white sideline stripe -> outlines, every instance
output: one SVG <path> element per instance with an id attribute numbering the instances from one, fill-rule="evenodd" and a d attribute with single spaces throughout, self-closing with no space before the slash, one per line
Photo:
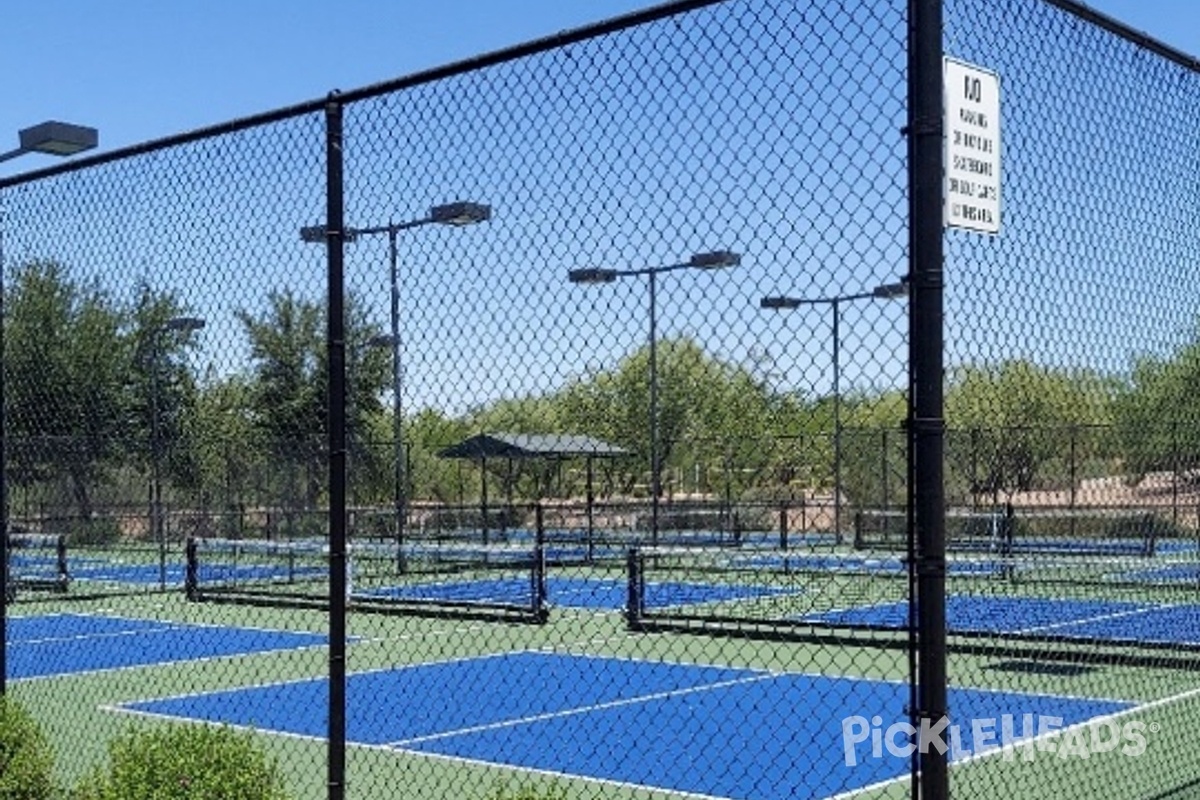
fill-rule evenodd
<path id="1" fill-rule="evenodd" d="M 8 641 L 9 647 L 55 643 L 74 643 L 143 635 L 159 634 L 182 630 L 178 626 L 168 624 L 162 627 L 148 628 L 139 630 L 133 629 L 89 634 L 85 633 L 60 636 L 48 636 L 31 639 L 16 639 Z"/>
<path id="2" fill-rule="evenodd" d="M 1072 725 L 1040 735 L 1022 739 L 977 753 L 972 753 L 958 761 L 951 762 L 951 766 L 958 767 L 978 760 L 1016 751 L 1020 748 L 1036 747 L 1039 741 L 1046 740 L 1082 729 L 1094 724 L 1150 711 L 1174 703 L 1181 702 L 1200 696 L 1200 686 L 1177 694 L 1078 722 Z M 911 773 L 905 772 L 904 774 L 856 789 L 826 798 L 826 800 L 845 800 L 904 781 L 911 779 Z"/>
<path id="3" fill-rule="evenodd" d="M 1016 630 L 1015 633 L 1019 635 L 1042 632 L 1077 625 L 1101 622 L 1133 616 L 1153 611 L 1161 610 L 1167 606 L 1152 605 L 1148 606 L 1142 606 L 1122 611 L 1100 614 L 1090 617 L 1084 617 Z M 1005 632 L 1001 631 L 1000 636 Z"/>
<path id="4" fill-rule="evenodd" d="M 668 698 L 774 679 L 779 676 L 768 673 L 759 674 L 697 686 L 666 690 L 645 695 L 538 714 L 410 738 L 387 743 L 385 746 L 401 748 L 456 736 L 514 727 L 524 724 L 562 718 Z"/>

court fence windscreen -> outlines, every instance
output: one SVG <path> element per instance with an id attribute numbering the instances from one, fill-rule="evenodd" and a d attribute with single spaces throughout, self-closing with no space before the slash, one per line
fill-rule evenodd
<path id="1" fill-rule="evenodd" d="M 1 690 L 30 709 L 53 749 L 62 788 L 85 782 L 129 731 L 228 725 L 266 752 L 292 798 L 720 798 L 1181 797 L 1200 783 L 1200 416 L 1198 62 L 1067 0 L 727 0 L 665 5 L 444 68 L 0 182 L 3 335 Z"/>

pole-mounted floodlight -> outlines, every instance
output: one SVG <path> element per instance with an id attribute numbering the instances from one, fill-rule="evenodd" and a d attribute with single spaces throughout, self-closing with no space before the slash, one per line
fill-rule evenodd
<path id="1" fill-rule="evenodd" d="M 600 268 L 582 268 L 580 269 L 570 270 L 568 274 L 568 279 L 570 283 L 579 284 L 603 284 L 615 282 L 618 278 L 619 274 L 617 270 Z"/>
<path id="2" fill-rule="evenodd" d="M 98 132 L 95 128 L 54 121 L 49 121 L 19 131 L 19 148 L 0 154 L 0 163 L 27 153 L 40 153 L 58 156 L 68 156 L 95 148 L 98 144 Z"/>
<path id="3" fill-rule="evenodd" d="M 651 545 L 658 545 L 660 499 L 661 491 L 661 467 L 660 463 L 657 362 L 657 276 L 662 273 L 688 269 L 711 270 L 735 266 L 741 263 L 740 254 L 727 250 L 692 254 L 687 261 L 677 264 L 637 269 L 621 270 L 594 267 L 575 269 L 568 272 L 568 282 L 575 284 L 609 284 L 626 277 L 644 276 L 648 279 L 649 297 L 649 357 L 648 362 L 651 487 Z"/>
<path id="4" fill-rule="evenodd" d="M 908 284 L 906 281 L 894 282 L 896 283 L 885 284 L 875 287 L 871 293 L 872 297 L 879 299 L 896 299 L 908 296 Z"/>
<path id="5" fill-rule="evenodd" d="M 739 265 L 741 260 L 740 255 L 730 251 L 715 251 L 708 253 L 701 253 L 692 255 L 688 262 L 689 266 L 700 269 L 720 269 Z"/>
<path id="6" fill-rule="evenodd" d="M 163 326 L 163 330 L 172 331 L 190 332 L 203 329 L 206 323 L 204 319 L 192 317 L 176 317 L 168 320 Z"/>
<path id="7" fill-rule="evenodd" d="M 489 205 L 467 201 L 458 201 L 431 207 L 426 217 L 369 227 L 349 228 L 343 231 L 343 240 L 348 243 L 367 235 L 386 234 L 389 242 L 390 334 L 373 336 L 366 344 L 372 347 L 391 347 L 392 354 L 393 435 L 394 445 L 394 499 L 399 568 L 404 569 L 403 545 L 407 513 L 407 487 L 403 440 L 402 386 L 403 376 L 401 361 L 400 300 L 398 234 L 403 231 L 434 224 L 455 227 L 469 226 L 491 220 L 492 210 Z M 323 224 L 300 228 L 300 239 L 306 243 L 325 243 L 330 233 Z"/>
<path id="8" fill-rule="evenodd" d="M 793 310 L 804 306 L 829 305 L 832 311 L 833 369 L 834 461 L 834 522 L 835 532 L 840 542 L 841 524 L 842 451 L 841 444 L 841 403 L 840 306 L 844 302 L 866 299 L 892 300 L 907 297 L 908 285 L 906 280 L 877 286 L 868 291 L 830 297 L 802 298 L 783 296 L 768 296 L 760 299 L 760 308 L 768 310 Z"/>
<path id="9" fill-rule="evenodd" d="M 487 205 L 471 202 L 456 202 L 430 208 L 429 221 L 433 223 L 455 226 L 463 226 L 481 223 L 491 218 L 491 208 Z"/>
<path id="10" fill-rule="evenodd" d="M 481 223 L 491 219 L 492 211 L 489 205 L 465 201 L 433 206 L 426 217 L 403 222 L 362 228 L 347 228 L 343 233 L 344 242 L 353 242 L 363 235 L 386 234 L 393 239 L 401 231 L 433 224 L 461 227 Z M 300 229 L 301 240 L 306 243 L 324 243 L 327 239 L 329 231 L 322 225 L 305 226 Z"/>
<path id="11" fill-rule="evenodd" d="M 800 307 L 801 301 L 795 298 L 779 296 L 761 297 L 760 304 L 760 308 L 770 310 L 792 310 Z"/>

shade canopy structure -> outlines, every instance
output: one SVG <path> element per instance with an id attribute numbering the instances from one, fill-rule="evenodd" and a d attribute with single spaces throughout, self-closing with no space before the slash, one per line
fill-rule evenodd
<path id="1" fill-rule="evenodd" d="M 601 457 L 616 457 L 629 454 L 625 449 L 592 437 L 582 435 L 560 434 L 481 433 L 438 451 L 438 456 L 443 458 L 476 460 L 507 459 L 539 459 Z"/>
<path id="2" fill-rule="evenodd" d="M 561 462 L 568 459 L 582 458 L 586 460 L 586 509 L 588 552 L 591 558 L 594 530 L 593 460 L 597 458 L 612 458 L 628 455 L 627 450 L 599 439 L 584 435 L 556 434 L 481 433 L 438 451 L 437 456 L 444 458 L 476 461 L 480 463 L 481 489 L 480 503 L 483 541 L 488 542 L 488 520 L 487 461 L 502 460 L 508 464 L 510 473 L 513 462 L 536 460 Z"/>

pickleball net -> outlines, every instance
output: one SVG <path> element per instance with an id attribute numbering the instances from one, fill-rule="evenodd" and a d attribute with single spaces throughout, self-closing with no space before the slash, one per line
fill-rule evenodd
<path id="1" fill-rule="evenodd" d="M 1033 554 L 1061 556 L 1153 556 L 1159 541 L 1174 542 L 1183 537 L 1180 530 L 1168 519 L 1157 514 L 1133 509 L 1015 508 L 1010 506 L 975 510 L 949 510 L 945 517 L 946 547 L 949 552 Z M 907 517 L 903 510 L 863 509 L 854 515 L 854 545 L 858 550 L 901 551 L 907 550 Z"/>
<path id="2" fill-rule="evenodd" d="M 414 544 L 399 547 L 395 543 L 351 542 L 345 550 L 346 606 L 352 611 L 544 623 L 547 617 L 544 548 L 520 545 Z M 186 544 L 185 592 L 191 601 L 235 603 L 274 607 L 327 608 L 330 601 L 331 550 L 325 541 L 265 541 L 193 537 Z"/>
<path id="3" fill-rule="evenodd" d="M 1160 662 L 1166 656 L 1200 660 L 1200 561 L 1195 550 L 1178 548 L 1154 557 L 1138 555 L 1082 555 L 1078 552 L 951 553 L 944 564 L 949 613 L 947 630 L 952 648 L 992 655 L 1007 654 L 1061 659 Z M 906 647 L 910 634 L 910 565 L 906 553 L 760 551 L 756 552 L 640 547 L 628 550 L 626 618 L 633 631 L 823 643 L 832 642 L 898 648 Z M 711 586 L 707 593 L 680 594 L 678 586 Z"/>
<path id="4" fill-rule="evenodd" d="M 61 534 L 9 533 L 7 541 L 8 570 L 7 601 L 13 600 L 20 591 L 37 590 L 61 592 L 67 591 L 70 581 L 67 548 L 67 537 Z"/>

